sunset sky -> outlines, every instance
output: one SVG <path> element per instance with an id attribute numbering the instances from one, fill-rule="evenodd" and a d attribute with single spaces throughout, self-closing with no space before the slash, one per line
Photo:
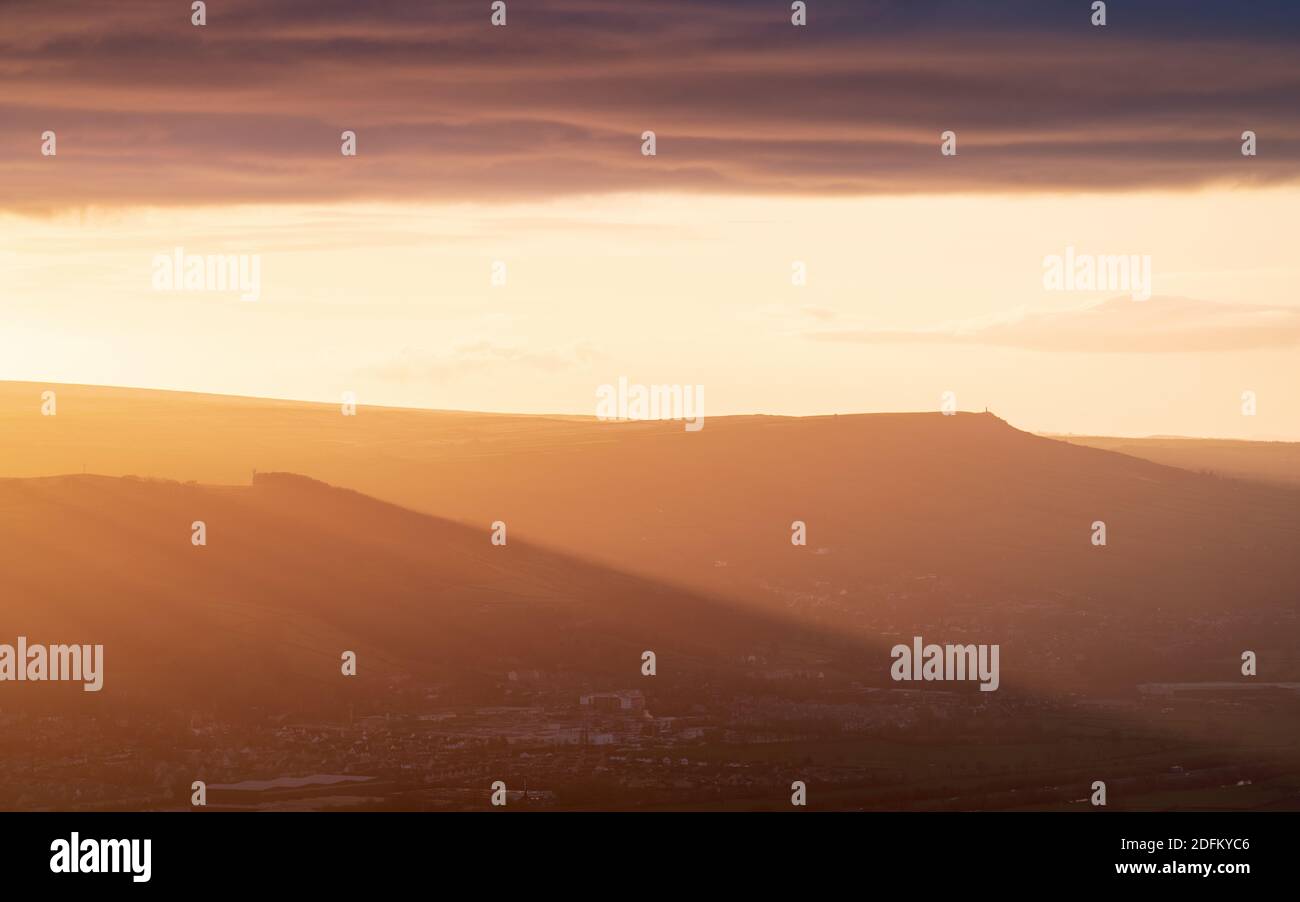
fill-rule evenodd
<path id="1" fill-rule="evenodd" d="M 473 410 L 594 414 L 596 386 L 618 380 L 705 385 L 707 415 L 937 410 L 943 391 L 1030 430 L 1128 435 L 1171 434 L 1300 440 L 1300 272 L 1295 238 L 1300 199 L 1300 5 L 1292 3 L 1111 2 L 1106 27 L 1091 26 L 1088 1 L 984 3 L 810 1 L 807 27 L 791 27 L 788 2 L 508 0 L 508 26 L 490 27 L 489 3 L 209 2 L 207 26 L 192 27 L 188 1 L 123 4 L 6 2 L 0 17 L 0 379 L 106 384 L 319 400 Z M 1150 255 L 1154 286 L 1146 302 L 1113 291 L 1059 292 L 1043 288 L 1043 258 L 1071 247 L 1081 254 Z M 180 247 L 190 254 L 260 254 L 262 296 L 153 290 L 152 259 Z M 340 155 L 342 130 L 357 132 L 357 156 Z M 1242 131 L 1258 133 L 1258 156 L 1241 155 Z M 942 131 L 957 132 L 958 155 L 940 155 Z M 43 131 L 57 132 L 57 157 L 40 155 Z M 1258 414 L 1242 416 L 1241 392 L 1256 392 Z M 641 155 L 643 131 L 656 131 L 657 156 Z M 807 264 L 807 286 L 791 285 L 793 262 Z M 507 264 L 507 284 L 491 285 L 493 261 Z"/>

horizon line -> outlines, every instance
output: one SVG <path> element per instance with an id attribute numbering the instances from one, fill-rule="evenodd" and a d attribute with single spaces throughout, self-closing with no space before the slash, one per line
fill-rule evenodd
<path id="1" fill-rule="evenodd" d="M 48 386 L 135 392 L 150 392 L 244 401 L 259 401 L 271 403 L 328 406 L 336 406 L 338 401 L 240 394 L 147 386 L 113 385 L 17 379 L 0 379 L 0 386 L 11 385 Z M 1259 438 L 1249 439 L 1230 437 L 1160 434 L 1128 435 L 1116 433 L 1041 431 L 1021 428 L 995 413 L 990 407 L 983 410 L 957 410 L 958 414 L 995 417 L 1018 431 L 1050 439 L 1089 438 L 1105 438 L 1143 440 L 1202 441 L 1233 442 L 1252 444 L 1300 444 L 1300 439 Z M 636 419 L 604 421 L 592 414 L 562 413 L 534 413 L 456 408 L 408 406 L 362 403 L 358 402 L 356 407 L 390 411 L 404 411 L 422 413 L 446 413 L 491 416 L 620 423 L 667 423 L 675 421 L 664 419 Z M 911 416 L 943 413 L 937 410 L 900 410 L 896 411 L 860 411 L 845 413 L 778 414 L 758 412 L 706 415 L 703 419 L 736 419 L 757 417 L 797 420 L 834 417 Z"/>

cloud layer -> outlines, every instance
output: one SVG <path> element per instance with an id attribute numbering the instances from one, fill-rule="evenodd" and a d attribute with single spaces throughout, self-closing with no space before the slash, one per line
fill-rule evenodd
<path id="1" fill-rule="evenodd" d="M 557 0 L 510 4 L 507 28 L 490 27 L 487 3 L 228 1 L 209 4 L 207 27 L 190 26 L 188 3 L 19 2 L 0 6 L 0 198 L 7 208 L 36 211 L 72 206 L 373 199 L 495 200 L 632 190 L 676 190 L 763 194 L 823 194 L 1184 187 L 1210 182 L 1269 183 L 1294 179 L 1300 159 L 1300 66 L 1293 48 L 1300 15 L 1287 4 L 1253 3 L 1248 14 L 1228 4 L 1157 3 L 1132 11 L 1115 4 L 1105 29 L 1087 24 L 1087 4 L 1008 3 L 993 12 L 960 3 L 811 3 L 807 28 L 791 27 L 787 3 Z M 358 132 L 358 157 L 341 157 L 339 135 L 346 128 Z M 1259 157 L 1240 156 L 1240 132 L 1259 133 Z M 959 156 L 939 156 L 939 134 L 957 131 Z M 40 157 L 40 133 L 58 132 L 58 157 Z M 649 128 L 658 134 L 658 156 L 641 156 L 640 134 Z"/>

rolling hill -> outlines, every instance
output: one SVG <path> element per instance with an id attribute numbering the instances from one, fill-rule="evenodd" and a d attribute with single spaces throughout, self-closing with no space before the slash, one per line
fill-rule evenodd
<path id="1" fill-rule="evenodd" d="M 62 385 L 57 417 L 39 417 L 40 386 L 8 383 L 0 394 L 0 422 L 8 438 L 3 470 L 17 476 L 74 471 L 247 484 L 254 470 L 288 470 L 373 496 L 456 524 L 474 555 L 490 555 L 489 524 L 504 520 L 511 539 L 607 574 L 615 572 L 765 618 L 873 649 L 939 626 L 967 640 L 1023 645 L 1010 685 L 1091 687 L 1149 679 L 1214 679 L 1233 674 L 1243 647 L 1266 653 L 1275 678 L 1300 678 L 1295 611 L 1300 584 L 1300 490 L 1219 478 L 1025 433 L 988 414 L 891 414 L 802 418 L 736 417 L 710 419 L 702 431 L 688 434 L 679 423 L 605 423 L 584 419 L 365 408 L 346 418 L 334 406 Z M 210 557 L 260 554 L 269 572 L 311 574 L 345 551 L 380 576 L 398 550 L 433 569 L 471 567 L 428 578 L 466 586 L 479 565 L 438 556 L 439 540 L 406 541 L 396 527 L 384 527 L 382 544 L 341 534 L 337 545 L 297 550 L 287 509 L 260 506 L 261 530 L 282 536 L 281 543 L 207 549 Z M 533 573 L 522 582 L 560 594 L 583 581 L 569 573 L 546 580 Z M 228 488 L 224 503 L 237 505 L 274 494 Z M 791 545 L 793 521 L 806 523 L 807 546 Z M 1095 521 L 1106 523 L 1107 545 L 1092 544 Z M 521 585 L 488 584 L 484 592 L 525 592 Z M 883 670 L 876 659 L 862 669 L 874 680 Z"/>
<path id="2" fill-rule="evenodd" d="M 92 476 L 0 480 L 0 580 L 6 587 L 2 641 L 103 644 L 107 660 L 104 694 L 86 697 L 77 687 L 49 684 L 8 685 L 7 706 L 98 705 L 109 699 L 127 704 L 330 708 L 350 693 L 379 693 L 392 678 L 468 683 L 496 679 L 516 667 L 625 683 L 639 676 L 643 650 L 654 650 L 668 676 L 698 680 L 730 667 L 759 644 L 792 631 L 750 611 L 566 558 L 515 539 L 494 547 L 487 532 L 417 513 L 291 474 L 260 474 L 252 486 L 232 487 Z M 348 649 L 358 656 L 357 690 L 341 674 L 341 653 Z M 192 522 L 204 522 L 206 545 L 192 544 Z"/>

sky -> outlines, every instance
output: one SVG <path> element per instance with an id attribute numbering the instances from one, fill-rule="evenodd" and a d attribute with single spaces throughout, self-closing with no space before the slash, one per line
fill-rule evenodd
<path id="1" fill-rule="evenodd" d="M 1022 429 L 1097 434 L 1172 434 L 1300 440 L 1300 306 L 1294 236 L 1300 197 L 1300 4 L 1110 3 L 1105 27 L 1090 25 L 1090 2 L 809 2 L 807 26 L 792 27 L 788 3 L 557 0 L 507 3 L 507 26 L 492 27 L 488 3 L 211 2 L 204 27 L 192 26 L 187 2 L 126 4 L 8 2 L 0 15 L 0 378 L 163 388 L 328 401 L 476 410 L 594 414 L 598 386 L 619 380 L 705 386 L 706 413 L 810 414 L 937 409 L 948 391 L 961 409 L 991 409 Z M 184 253 L 257 256 L 259 296 L 156 288 L 156 257 Z M 1069 254 L 1149 259 L 1151 290 L 1055 290 L 1044 285 L 1045 259 Z M 356 156 L 340 154 L 342 131 L 356 133 Z M 1257 134 L 1256 156 L 1241 154 L 1244 130 Z M 957 155 L 941 154 L 942 132 L 955 132 Z M 42 155 L 45 131 L 56 132 L 57 154 Z M 656 155 L 642 154 L 644 131 L 655 131 Z"/>

